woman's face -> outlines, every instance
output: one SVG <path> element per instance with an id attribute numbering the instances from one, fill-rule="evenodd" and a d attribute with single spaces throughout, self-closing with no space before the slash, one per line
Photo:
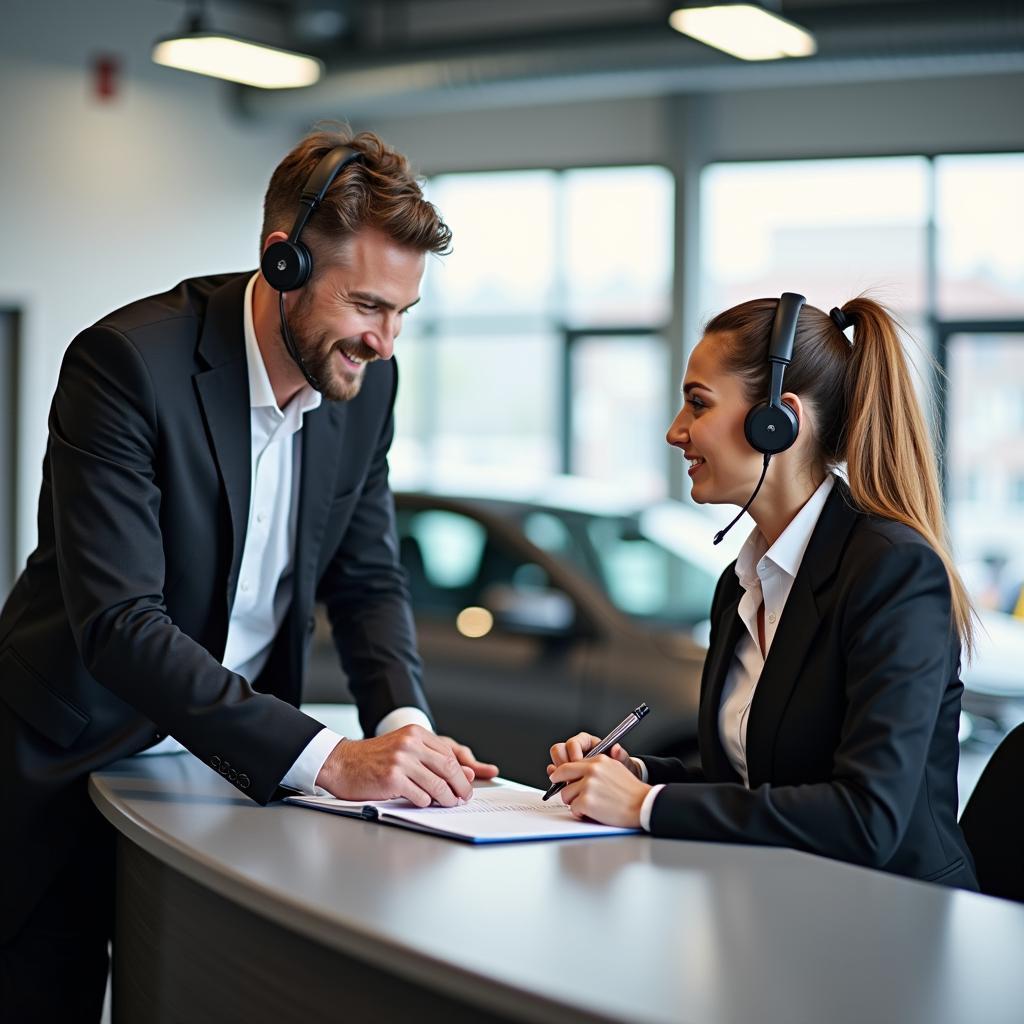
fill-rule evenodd
<path id="1" fill-rule="evenodd" d="M 665 439 L 669 444 L 682 450 L 689 463 L 692 499 L 698 503 L 744 505 L 758 480 L 764 459 L 745 441 L 744 422 L 752 403 L 746 397 L 740 379 L 724 371 L 719 364 L 720 335 L 713 334 L 703 337 L 690 355 L 683 383 L 683 405 L 669 429 Z"/>

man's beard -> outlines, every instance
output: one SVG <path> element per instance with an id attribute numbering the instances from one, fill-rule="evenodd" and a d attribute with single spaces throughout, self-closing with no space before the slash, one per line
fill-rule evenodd
<path id="1" fill-rule="evenodd" d="M 353 399 L 359 393 L 366 370 L 353 370 L 343 364 L 337 354 L 339 350 L 350 356 L 363 361 L 364 365 L 376 359 L 377 354 L 358 338 L 341 339 L 330 343 L 328 334 L 314 335 L 305 309 L 298 305 L 289 319 L 289 327 L 297 349 L 309 374 L 321 384 L 320 389 L 325 398 L 334 401 L 345 401 Z"/>

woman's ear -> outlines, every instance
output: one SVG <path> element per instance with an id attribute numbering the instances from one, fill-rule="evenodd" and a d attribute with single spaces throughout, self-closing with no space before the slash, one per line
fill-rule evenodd
<path id="1" fill-rule="evenodd" d="M 783 403 L 791 407 L 796 414 L 800 430 L 803 431 L 805 424 L 806 409 L 799 396 L 792 392 L 787 392 L 782 394 L 781 399 Z"/>
<path id="2" fill-rule="evenodd" d="M 815 426 L 811 404 L 802 401 L 798 395 L 792 392 L 787 392 L 781 396 L 784 403 L 790 406 L 796 415 L 799 427 L 797 440 L 794 447 L 809 453 L 815 451 L 816 444 L 813 440 L 815 433 Z"/>

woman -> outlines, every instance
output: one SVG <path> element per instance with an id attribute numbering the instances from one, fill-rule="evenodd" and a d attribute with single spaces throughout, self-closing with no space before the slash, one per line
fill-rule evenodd
<path id="1" fill-rule="evenodd" d="M 787 846 L 924 880 L 976 890 L 972 860 L 956 820 L 961 644 L 970 652 L 973 612 L 946 545 L 936 460 L 894 320 L 878 303 L 860 297 L 827 314 L 789 296 L 745 302 L 713 318 L 690 358 L 683 386 L 684 402 L 666 437 L 688 459 L 694 501 L 742 505 L 754 489 L 749 511 L 755 526 L 735 562 L 720 578 L 711 607 L 711 636 L 702 679 L 699 718 L 701 769 L 689 769 L 675 759 L 633 758 L 619 745 L 603 756 L 581 760 L 598 738 L 584 733 L 552 747 L 548 773 L 574 814 L 610 824 L 643 827 L 655 836 Z M 770 456 L 752 447 L 759 437 L 744 429 L 749 410 L 770 395 L 769 335 L 773 354 L 788 300 L 792 362 L 777 373 L 775 398 L 796 436 L 788 448 Z M 832 473 L 844 464 L 849 483 Z"/>

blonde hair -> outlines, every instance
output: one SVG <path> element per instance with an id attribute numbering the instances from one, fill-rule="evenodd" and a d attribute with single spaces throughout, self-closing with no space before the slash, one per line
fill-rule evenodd
<path id="1" fill-rule="evenodd" d="M 827 466 L 846 465 L 852 499 L 860 511 L 903 523 L 918 532 L 942 559 L 950 584 L 953 622 L 968 658 L 974 650 L 974 608 L 951 555 L 943 510 L 937 457 L 915 389 L 897 322 L 884 306 L 862 295 L 844 304 L 840 309 L 853 328 L 853 345 L 829 315 L 812 306 L 803 306 L 798 320 L 792 361 L 786 372 L 785 387 L 811 406 L 815 420 L 817 460 Z M 768 393 L 767 347 L 778 299 L 757 299 L 735 306 L 710 320 L 704 334 L 723 335 L 723 367 L 741 378 L 751 403 Z"/>

